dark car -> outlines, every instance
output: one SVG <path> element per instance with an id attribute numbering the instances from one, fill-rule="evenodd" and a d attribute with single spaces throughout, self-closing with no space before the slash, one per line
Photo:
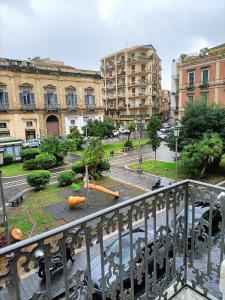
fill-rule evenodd
<path id="1" fill-rule="evenodd" d="M 106 283 L 106 288 L 112 285 L 118 285 L 118 300 L 119 298 L 119 283 L 118 274 L 120 266 L 119 247 L 119 240 L 117 239 L 108 246 L 104 252 L 104 259 L 106 263 L 104 266 L 105 278 L 107 278 Z M 145 268 L 145 231 L 143 227 L 140 227 L 132 231 L 133 245 L 133 258 L 134 268 Z M 130 234 L 129 232 L 122 235 L 122 250 L 123 278 L 123 284 L 125 289 L 129 289 L 131 285 L 130 279 L 131 275 L 129 270 L 130 252 Z M 159 280 L 165 275 L 166 267 L 166 262 L 165 253 L 168 253 L 168 257 L 169 259 L 173 257 L 173 247 L 172 243 L 168 246 L 167 250 L 160 241 L 160 237 L 157 237 L 156 240 L 158 246 L 157 251 L 158 252 L 157 259 L 157 280 Z M 91 267 L 92 281 L 95 289 L 94 298 L 97 299 L 102 299 L 102 293 L 100 285 L 100 281 L 102 276 L 101 269 L 101 259 L 98 255 L 91 263 Z M 152 226 L 148 226 L 148 241 L 147 241 L 149 250 L 148 267 L 148 274 L 154 273 L 154 260 L 153 251 L 154 239 L 153 230 Z M 139 294 L 141 286 L 144 290 L 144 275 L 143 273 L 140 279 L 134 279 L 134 286 Z M 88 281 L 87 277 L 84 278 L 85 285 L 87 285 Z M 172 233 L 168 230 L 169 234 Z M 114 266 L 112 266 L 112 259 L 113 263 Z"/>
<path id="2" fill-rule="evenodd" d="M 192 205 L 189 205 L 188 210 L 188 243 L 190 247 L 191 240 L 194 239 L 196 242 L 196 236 L 199 241 L 203 241 L 207 239 L 206 235 L 208 235 L 210 226 L 209 222 L 210 214 L 210 205 L 209 203 L 201 202 L 196 202 L 195 205 L 194 209 L 195 207 L 194 230 L 195 231 L 193 234 L 192 228 L 192 224 L 193 214 Z M 212 210 L 212 221 L 211 230 L 212 236 L 216 235 L 220 232 L 222 224 L 222 217 L 219 209 L 216 205 Z M 178 214 L 176 218 L 176 225 L 177 229 L 180 225 L 184 227 L 184 221 L 185 211 L 183 208 Z M 173 221 L 171 225 L 173 229 L 174 224 Z M 180 224 L 183 223 L 183 225 Z"/>

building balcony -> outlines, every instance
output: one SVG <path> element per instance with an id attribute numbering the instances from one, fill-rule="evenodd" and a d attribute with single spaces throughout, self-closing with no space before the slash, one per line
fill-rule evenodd
<path id="1" fill-rule="evenodd" d="M 36 107 L 34 103 L 32 104 L 26 104 L 28 105 L 23 104 L 21 105 L 21 109 L 24 111 L 33 111 L 37 108 Z"/>
<path id="2" fill-rule="evenodd" d="M 112 86 L 108 86 L 107 85 L 106 90 L 112 90 L 116 88 L 116 85 Z"/>
<path id="3" fill-rule="evenodd" d="M 58 104 L 45 104 L 45 110 L 50 111 L 58 111 L 60 107 L 60 105 Z"/>
<path id="4" fill-rule="evenodd" d="M 118 109 L 122 110 L 127 108 L 126 104 L 120 104 L 119 102 L 118 107 Z"/>
<path id="5" fill-rule="evenodd" d="M 0 105 L 0 112 L 7 112 L 9 109 L 9 104 L 7 103 L 2 103 L 4 104 Z"/>
<path id="6" fill-rule="evenodd" d="M 125 98 L 127 96 L 124 94 L 118 94 L 118 98 Z"/>
<path id="7" fill-rule="evenodd" d="M 126 83 L 125 85 L 125 82 L 121 82 L 116 85 L 119 87 L 125 87 Z"/>
<path id="8" fill-rule="evenodd" d="M 224 188 L 190 180 L 186 180 L 124 201 L 85 217 L 30 238 L 0 249 L 0 258 L 3 265 L 0 274 L 0 298 L 21 300 L 36 299 L 55 299 L 63 296 L 67 299 L 86 299 L 92 299 L 97 296 L 102 299 L 109 297 L 113 300 L 121 298 L 126 294 L 126 299 L 135 299 L 139 297 L 143 299 L 202 299 L 193 297 L 197 290 L 197 295 L 203 299 L 223 299 L 219 289 L 220 266 L 224 258 L 225 208 L 225 199 Z M 53 261 L 60 258 L 61 262 L 61 270 L 57 272 L 52 271 Z M 40 265 L 40 259 L 44 267 L 43 279 L 38 278 L 36 271 Z M 134 115 L 124 115 L 120 117 L 130 119 L 139 117 Z M 188 289 L 193 292 L 191 296 L 184 292 Z M 72 264 L 70 257 L 76 260 Z M 179 293 L 183 293 L 183 297 L 179 298 Z"/>
<path id="9" fill-rule="evenodd" d="M 145 103 L 140 103 L 139 106 L 139 108 L 147 108 L 151 106 Z"/>
<path id="10" fill-rule="evenodd" d="M 124 71 L 119 72 L 117 73 L 117 77 L 121 77 L 126 75 L 126 72 Z"/>
<path id="11" fill-rule="evenodd" d="M 67 107 L 68 111 L 77 111 L 79 107 L 78 106 L 77 104 L 73 105 L 67 105 Z"/>
<path id="12" fill-rule="evenodd" d="M 206 83 L 207 82 L 203 83 L 203 81 L 199 86 L 200 89 L 208 89 L 209 87 L 209 83 L 208 82 Z"/>
<path id="13" fill-rule="evenodd" d="M 87 111 L 92 111 L 96 109 L 96 105 L 94 104 L 86 104 L 85 107 Z"/>
<path id="14" fill-rule="evenodd" d="M 125 64 L 125 60 L 118 60 L 117 63 L 117 65 L 121 65 Z"/>
<path id="15" fill-rule="evenodd" d="M 186 84 L 186 88 L 189 92 L 189 90 L 194 90 L 195 86 L 194 83 L 190 83 Z"/>

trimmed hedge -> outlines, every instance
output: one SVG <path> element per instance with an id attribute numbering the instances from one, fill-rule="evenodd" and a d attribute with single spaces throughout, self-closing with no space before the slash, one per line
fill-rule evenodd
<path id="1" fill-rule="evenodd" d="M 49 184 L 50 180 L 50 172 L 45 170 L 40 170 L 36 171 L 33 171 L 27 175 L 26 179 L 28 184 L 32 187 L 33 187 L 37 190 L 43 189 L 44 188 Z"/>
<path id="2" fill-rule="evenodd" d="M 27 160 L 23 162 L 23 169 L 28 170 L 36 170 L 37 168 L 37 164 L 35 159 L 29 159 L 31 160 Z"/>
<path id="3" fill-rule="evenodd" d="M 57 161 L 56 157 L 52 154 L 46 153 L 42 153 L 38 155 L 37 155 L 35 159 L 37 167 L 37 169 L 49 169 L 54 167 L 55 165 L 56 167 Z"/>
<path id="4" fill-rule="evenodd" d="M 84 161 L 78 161 L 74 163 L 72 167 L 72 170 L 77 174 L 79 173 L 84 174 L 85 172 L 85 166 L 83 162 Z"/>
<path id="5" fill-rule="evenodd" d="M 76 177 L 75 178 L 75 173 L 72 171 L 65 171 L 60 173 L 57 179 L 59 182 L 59 186 L 64 186 L 71 185 L 74 181 Z"/>
<path id="6" fill-rule="evenodd" d="M 20 152 L 22 160 L 25 161 L 33 159 L 35 159 L 37 155 L 38 155 L 42 152 L 39 149 L 35 148 L 30 148 L 26 149 L 22 149 Z"/>
<path id="7" fill-rule="evenodd" d="M 4 165 L 7 165 L 12 163 L 13 162 L 13 158 L 12 154 L 8 153 L 4 153 Z"/>

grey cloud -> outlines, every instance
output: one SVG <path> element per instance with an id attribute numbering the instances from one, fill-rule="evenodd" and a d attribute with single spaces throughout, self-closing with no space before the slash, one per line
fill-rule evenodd
<path id="1" fill-rule="evenodd" d="M 0 33 L 0 56 L 25 58 L 37 55 L 54 59 L 62 60 L 66 63 L 80 68 L 99 69 L 100 58 L 110 53 L 126 47 L 126 43 L 130 46 L 137 44 L 143 44 L 152 43 L 157 50 L 162 60 L 163 76 L 163 88 L 170 88 L 170 70 L 171 60 L 181 53 L 190 51 L 199 41 L 204 40 L 213 46 L 224 42 L 225 31 L 224 27 L 225 11 L 225 4 L 223 0 L 201 0 L 197 1 L 191 0 L 187 1 L 181 0 L 141 0 L 127 0 L 119 1 L 83 0 L 49 0 L 15 1 L 0 1 L 0 11 L 7 12 L 7 16 L 0 13 L 1 28 Z M 104 7 L 107 9 L 104 14 Z"/>

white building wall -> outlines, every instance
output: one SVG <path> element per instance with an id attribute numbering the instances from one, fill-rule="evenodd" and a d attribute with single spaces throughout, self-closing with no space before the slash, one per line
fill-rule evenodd
<path id="1" fill-rule="evenodd" d="M 67 136 L 70 132 L 70 128 L 76 126 L 81 133 L 83 132 L 82 129 L 83 126 L 85 126 L 85 116 L 68 115 L 66 116 L 65 117 L 66 134 Z M 103 120 L 103 114 L 101 115 L 92 115 L 88 116 L 87 114 L 87 119 L 90 120 Z"/>

